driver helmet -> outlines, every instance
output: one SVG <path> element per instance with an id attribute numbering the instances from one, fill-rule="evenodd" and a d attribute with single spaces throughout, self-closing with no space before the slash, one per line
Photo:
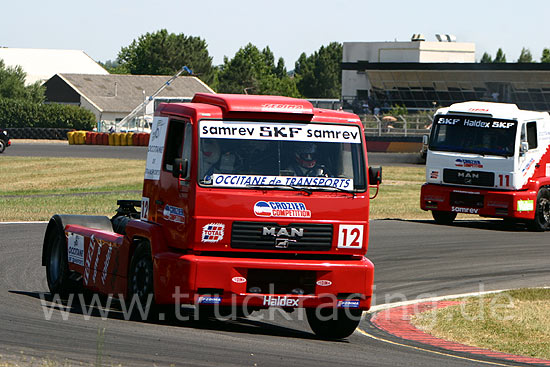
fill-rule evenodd
<path id="1" fill-rule="evenodd" d="M 316 164 L 316 145 L 313 143 L 301 143 L 296 146 L 295 152 L 295 159 L 298 164 L 299 165 L 304 168 L 309 169 L 313 168 Z"/>
<path id="2" fill-rule="evenodd" d="M 220 148 L 218 143 L 214 140 L 205 140 L 201 145 L 202 156 L 204 162 L 210 165 L 212 165 L 218 161 L 220 157 Z"/>

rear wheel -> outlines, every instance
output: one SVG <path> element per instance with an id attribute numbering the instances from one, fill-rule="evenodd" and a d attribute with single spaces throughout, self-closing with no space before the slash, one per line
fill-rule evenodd
<path id="1" fill-rule="evenodd" d="M 455 219 L 457 215 L 457 213 L 450 212 L 436 211 L 435 210 L 431 212 L 434 219 L 437 224 L 442 224 L 447 225 L 452 224 L 452 223 Z"/>
<path id="2" fill-rule="evenodd" d="M 308 308 L 306 311 L 308 322 L 311 328 L 316 335 L 324 339 L 342 339 L 351 335 L 358 326 L 361 319 L 362 311 L 354 309 L 314 308 Z"/>
<path id="3" fill-rule="evenodd" d="M 0 153 L 3 153 L 6 147 L 6 142 L 5 144 L 4 140 L 0 139 Z"/>
<path id="4" fill-rule="evenodd" d="M 536 207 L 535 212 L 535 217 L 532 223 L 532 228 L 537 231 L 545 231 L 550 230 L 550 190 L 546 187 L 541 187 L 537 195 Z"/>

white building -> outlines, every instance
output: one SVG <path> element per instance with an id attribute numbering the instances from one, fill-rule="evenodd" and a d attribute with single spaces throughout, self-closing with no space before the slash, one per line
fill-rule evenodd
<path id="1" fill-rule="evenodd" d="M 343 42 L 343 63 L 396 63 L 475 63 L 475 43 L 454 42 L 453 36 L 448 37 L 437 35 L 443 41 L 425 41 L 423 35 L 414 35 L 411 41 L 407 42 Z M 366 91 L 371 90 L 372 86 L 367 73 L 363 70 L 342 70 L 342 95 L 344 99 L 362 96 Z"/>
<path id="2" fill-rule="evenodd" d="M 21 66 L 27 75 L 25 84 L 28 85 L 38 82 L 42 83 L 49 79 L 56 74 L 69 73 L 107 75 L 108 73 L 103 67 L 96 62 L 83 51 L 79 50 L 38 49 L 12 48 L 0 48 L 0 57 L 4 62 L 5 66 L 12 67 Z"/>

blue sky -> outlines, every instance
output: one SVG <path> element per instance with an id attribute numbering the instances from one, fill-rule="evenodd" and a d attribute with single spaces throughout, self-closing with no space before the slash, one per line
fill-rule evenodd
<path id="1" fill-rule="evenodd" d="M 413 33 L 423 33 L 428 41 L 435 41 L 435 33 L 454 34 L 459 42 L 472 42 L 476 44 L 476 56 L 478 60 L 485 51 L 494 56 L 499 46 L 503 49 L 509 62 L 517 60 L 522 48 L 529 48 L 536 61 L 540 60 L 542 49 L 550 46 L 550 39 L 547 25 L 550 8 L 550 0 L 499 1 L 491 0 L 430 1 L 414 0 L 373 1 L 279 0 L 275 1 L 247 0 L 163 1 L 125 0 L 96 0 L 86 1 L 64 0 L 10 0 L 2 3 L 2 20 L 0 24 L 0 47 L 71 49 L 83 50 L 95 60 L 103 61 L 115 59 L 121 47 L 126 46 L 143 34 L 165 28 L 170 32 L 198 36 L 206 40 L 215 65 L 223 63 L 223 56 L 232 57 L 239 48 L 250 42 L 261 48 L 269 46 L 277 58 L 282 56 L 288 69 L 294 69 L 294 63 L 301 53 L 311 54 L 322 46 L 334 41 L 408 41 Z"/>

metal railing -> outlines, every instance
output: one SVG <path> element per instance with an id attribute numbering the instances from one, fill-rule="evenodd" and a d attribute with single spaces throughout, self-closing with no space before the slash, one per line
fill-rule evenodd
<path id="1" fill-rule="evenodd" d="M 393 116 L 389 115 L 385 116 L 364 114 L 365 115 L 359 115 L 365 129 L 365 134 L 368 136 L 403 136 L 418 137 L 424 135 L 429 134 L 433 116 L 428 114 L 414 115 L 403 115 Z"/>

